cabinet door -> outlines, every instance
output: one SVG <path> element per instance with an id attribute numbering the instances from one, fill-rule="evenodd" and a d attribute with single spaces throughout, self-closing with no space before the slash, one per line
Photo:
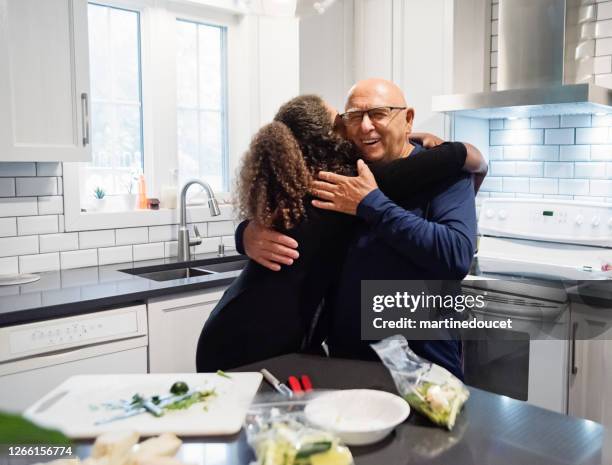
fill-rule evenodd
<path id="1" fill-rule="evenodd" d="M 572 319 L 576 336 L 572 341 L 572 354 L 569 367 L 570 373 L 568 414 L 599 422 L 612 428 L 612 372 L 609 368 L 612 364 L 612 311 L 608 309 L 595 309 L 572 307 Z"/>
<path id="2" fill-rule="evenodd" d="M 0 0 L 0 109 L 0 161 L 87 161 L 91 159 L 89 139 L 89 86 L 87 20 L 87 0 Z"/>
<path id="3" fill-rule="evenodd" d="M 149 373 L 188 373 L 196 371 L 195 359 L 198 340 L 204 324 L 222 295 L 225 288 L 217 288 L 208 290 L 150 300 L 148 304 L 149 338 Z"/>

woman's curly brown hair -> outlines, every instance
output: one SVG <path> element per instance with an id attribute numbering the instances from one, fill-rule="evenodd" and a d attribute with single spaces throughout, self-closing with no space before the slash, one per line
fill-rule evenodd
<path id="1" fill-rule="evenodd" d="M 238 180 L 237 199 L 240 216 L 256 221 L 264 226 L 282 230 L 291 229 L 306 217 L 305 205 L 310 185 L 316 173 L 323 170 L 346 175 L 354 175 L 356 171 L 356 151 L 353 145 L 334 133 L 329 113 L 322 99 L 314 95 L 303 95 L 295 98 L 281 106 L 272 123 L 262 127 L 252 139 L 249 150 L 244 157 Z"/>

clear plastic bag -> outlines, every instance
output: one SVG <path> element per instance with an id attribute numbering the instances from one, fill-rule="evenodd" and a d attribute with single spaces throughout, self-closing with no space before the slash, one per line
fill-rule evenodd
<path id="1" fill-rule="evenodd" d="M 469 396 L 469 392 L 462 382 L 447 370 L 416 355 L 409 347 L 406 338 L 398 335 L 384 339 L 372 346 L 386 367 L 389 369 L 399 393 L 412 407 L 438 425 L 450 430 L 454 427 L 457 415 Z"/>
<path id="2" fill-rule="evenodd" d="M 288 399 L 272 394 L 258 397 L 248 412 L 245 422 L 245 426 L 248 442 L 255 452 L 257 465 L 353 465 L 352 455 L 347 447 L 342 444 L 338 437 L 332 433 L 315 428 L 308 424 L 303 413 L 304 408 L 309 400 L 322 393 L 315 392 L 298 398 Z"/>

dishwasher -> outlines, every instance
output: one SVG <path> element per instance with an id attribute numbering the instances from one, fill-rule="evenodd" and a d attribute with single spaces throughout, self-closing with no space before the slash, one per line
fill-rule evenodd
<path id="1" fill-rule="evenodd" d="M 0 410 L 19 413 L 70 376 L 81 374 L 147 373 L 147 352 L 148 338 L 146 304 L 133 306 L 0 328 Z"/>

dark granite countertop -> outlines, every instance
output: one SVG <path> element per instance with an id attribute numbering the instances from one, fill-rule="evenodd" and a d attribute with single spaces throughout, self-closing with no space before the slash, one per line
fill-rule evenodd
<path id="1" fill-rule="evenodd" d="M 40 273 L 41 279 L 32 283 L 20 285 L 0 286 L 0 327 L 96 311 L 136 302 L 144 302 L 149 298 L 177 293 L 228 285 L 239 275 L 240 271 L 234 271 L 160 282 L 119 271 L 125 269 L 153 266 L 163 264 L 176 263 L 176 258 L 162 259 L 102 266 L 72 269 Z M 198 255 L 193 259 L 217 261 L 216 253 Z M 238 258 L 240 254 L 226 256 Z"/>

